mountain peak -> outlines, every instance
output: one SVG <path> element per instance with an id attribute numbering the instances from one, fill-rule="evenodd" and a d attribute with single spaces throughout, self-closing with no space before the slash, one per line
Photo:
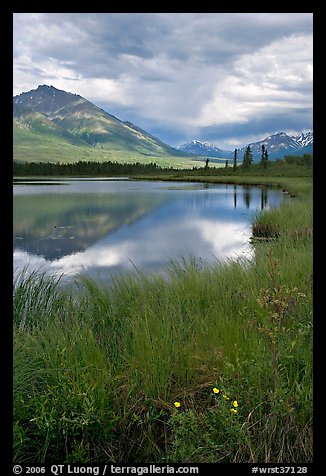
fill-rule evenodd
<path id="1" fill-rule="evenodd" d="M 250 146 L 255 160 L 260 160 L 261 154 L 261 148 L 263 144 L 268 151 L 270 159 L 282 158 L 286 155 L 308 153 L 312 153 L 313 141 L 313 131 L 308 134 L 302 133 L 297 136 L 290 136 L 284 132 L 278 132 L 271 135 L 260 141 L 248 145 Z M 240 151 L 240 152 L 245 150 L 244 146 Z"/>
<path id="2" fill-rule="evenodd" d="M 282 131 L 270 135 L 264 139 L 253 143 L 248 144 L 251 148 L 255 160 L 261 160 L 262 145 L 264 145 L 268 151 L 271 160 L 284 157 L 285 155 L 309 153 L 312 153 L 313 143 L 313 132 L 311 131 L 301 133 L 296 136 L 290 136 L 286 133 Z M 225 158 L 233 158 L 233 152 L 220 149 L 208 142 L 203 142 L 196 140 L 194 140 L 178 147 L 180 151 L 202 156 Z M 237 149 L 240 158 L 243 152 L 244 153 L 247 146 L 244 146 Z"/>
<path id="3" fill-rule="evenodd" d="M 50 116 L 54 114 L 63 107 L 81 100 L 87 101 L 80 96 L 60 90 L 51 85 L 51 86 L 44 84 L 38 86 L 37 89 L 31 90 L 28 92 L 24 92 L 14 97 L 13 100 L 14 104 L 20 106 L 20 108 L 26 111 L 38 112 Z"/>
<path id="4" fill-rule="evenodd" d="M 313 132 L 311 131 L 307 131 L 309 132 L 301 132 L 299 135 L 295 136 L 291 136 L 303 147 L 305 147 L 310 145 L 313 144 Z"/>
<path id="5" fill-rule="evenodd" d="M 57 89 L 53 87 L 55 86 L 49 85 L 51 86 L 44 84 L 43 85 L 39 85 L 36 90 L 45 89 L 49 89 L 53 88 L 51 89 Z"/>
<path id="6" fill-rule="evenodd" d="M 47 92 L 56 94 L 54 93 L 58 92 L 64 92 L 66 91 L 62 91 L 56 88 L 52 85 L 48 86 L 50 85 L 43 84 L 38 86 L 35 91 L 38 92 Z M 68 94 L 73 94 L 71 93 L 65 93 Z"/>
<path id="7" fill-rule="evenodd" d="M 42 147 L 48 137 L 57 138 L 60 144 L 65 139 L 74 144 L 81 141 L 84 145 L 105 149 L 109 151 L 122 151 L 129 154 L 133 152 L 145 156 L 182 156 L 178 151 L 131 123 L 126 124 L 81 96 L 58 89 L 51 85 L 43 84 L 32 90 L 13 97 L 13 104 L 14 122 L 16 126 L 18 142 L 25 140 L 21 133 L 22 128 L 30 133 L 37 134 Z"/>
<path id="8" fill-rule="evenodd" d="M 190 142 L 182 145 L 177 148 L 180 151 L 196 155 L 203 156 L 216 157 L 218 158 L 227 157 L 229 152 L 221 149 L 206 141 L 202 142 L 198 140 L 193 140 Z"/>

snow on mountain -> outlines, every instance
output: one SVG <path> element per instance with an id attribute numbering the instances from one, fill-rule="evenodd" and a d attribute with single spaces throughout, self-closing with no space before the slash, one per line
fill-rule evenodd
<path id="1" fill-rule="evenodd" d="M 264 145 L 268 152 L 270 159 L 282 158 L 286 155 L 292 155 L 308 153 L 312 153 L 313 149 L 313 131 L 303 132 L 295 136 L 291 136 L 282 131 L 271 135 L 262 140 L 248 144 L 250 147 L 255 161 L 259 161 L 261 159 L 262 145 Z M 233 158 L 233 152 L 224 150 L 221 149 L 208 142 L 203 142 L 196 140 L 194 140 L 178 147 L 178 150 L 202 156 L 225 158 Z M 238 157 L 240 160 L 245 151 L 247 146 L 244 146 L 238 149 Z"/>
<path id="2" fill-rule="evenodd" d="M 264 145 L 268 152 L 270 160 L 273 160 L 277 158 L 282 158 L 286 155 L 293 155 L 307 153 L 312 153 L 313 141 L 313 132 L 303 133 L 296 136 L 290 136 L 284 132 L 280 132 L 271 135 L 260 141 L 254 143 L 248 144 L 251 148 L 255 162 L 261 159 L 262 145 Z M 242 147 L 239 151 L 240 155 L 245 151 L 246 147 Z"/>
<path id="3" fill-rule="evenodd" d="M 295 150 L 301 147 L 296 140 L 285 133 L 281 132 L 269 136 L 263 140 L 253 143 L 249 144 L 251 148 L 253 153 L 261 153 L 261 150 L 263 143 L 269 151 L 274 152 L 278 151 L 281 149 L 291 150 Z"/>
<path id="4" fill-rule="evenodd" d="M 178 150 L 196 155 L 213 157 L 222 158 L 229 157 L 232 152 L 223 150 L 219 148 L 208 142 L 203 142 L 196 140 L 190 142 L 177 147 Z"/>
<path id="5" fill-rule="evenodd" d="M 309 132 L 303 133 L 303 132 L 296 136 L 291 136 L 303 147 L 305 147 L 310 145 L 313 144 L 313 132 L 311 131 L 307 131 Z"/>

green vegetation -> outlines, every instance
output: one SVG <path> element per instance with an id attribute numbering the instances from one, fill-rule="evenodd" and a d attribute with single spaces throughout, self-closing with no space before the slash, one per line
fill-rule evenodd
<path id="1" fill-rule="evenodd" d="M 23 163 L 13 162 L 13 173 L 14 177 L 35 176 L 120 176 L 127 176 L 137 174 L 149 174 L 174 172 L 175 168 L 162 168 L 151 162 L 146 164 L 138 162 L 134 163 L 123 163 L 107 161 L 103 162 L 79 161 L 78 162 L 61 164 L 59 163 L 32 162 L 28 163 Z"/>
<path id="2" fill-rule="evenodd" d="M 73 293 L 61 285 L 61 280 L 49 281 L 40 273 L 18 277 L 14 289 L 14 456 L 16 462 L 93 462 L 97 461 L 183 463 L 216 462 L 307 463 L 313 460 L 312 437 L 312 181 L 307 165 L 287 164 L 288 170 L 295 170 L 294 177 L 286 176 L 284 165 L 268 163 L 267 167 L 250 164 L 251 175 L 240 175 L 241 168 L 216 170 L 176 172 L 163 177 L 169 179 L 196 180 L 267 184 L 284 188 L 296 196 L 279 208 L 260 212 L 253 222 L 255 262 L 232 262 L 206 267 L 196 260 L 172 262 L 168 269 L 168 279 L 158 275 L 147 276 L 140 272 L 118 277 L 107 289 L 82 275 L 78 281 L 78 291 Z"/>
<path id="3" fill-rule="evenodd" d="M 209 180 L 215 180 L 215 176 L 218 181 L 229 180 L 240 183 L 244 176 L 246 182 L 251 183 L 250 178 L 257 182 L 256 177 L 263 178 L 264 181 L 271 181 L 274 179 L 293 177 L 312 177 L 313 169 L 313 156 L 309 154 L 305 154 L 302 156 L 286 156 L 284 160 L 278 159 L 274 161 L 267 160 L 265 155 L 265 162 L 253 163 L 245 166 L 237 164 L 237 153 L 233 162 L 233 167 L 217 167 L 213 166 L 205 167 L 194 167 L 191 169 L 175 171 L 173 174 L 168 172 L 166 175 L 170 174 L 169 180 L 175 178 L 187 176 L 196 179 L 202 175 Z"/>
<path id="4" fill-rule="evenodd" d="M 246 148 L 245 155 L 244 153 L 243 161 L 242 165 L 244 169 L 248 169 L 251 165 L 253 161 L 253 155 L 250 147 L 249 144 Z"/>
<path id="5" fill-rule="evenodd" d="M 184 168 L 192 166 L 192 157 L 182 153 L 138 127 L 129 122 L 124 122 L 77 95 L 73 95 L 44 85 L 37 88 L 32 95 L 26 94 L 20 97 L 18 105 L 14 100 L 13 107 L 13 160 L 20 162 L 38 162 L 71 163 L 77 160 L 102 162 L 107 161 L 151 163 L 154 159 L 162 167 L 169 166 Z"/>
<path id="6" fill-rule="evenodd" d="M 245 176 L 248 181 L 248 176 L 278 177 L 312 177 L 312 156 L 308 154 L 302 156 L 286 156 L 284 160 L 269 161 L 264 154 L 265 160 L 257 164 L 250 164 L 246 166 L 237 166 L 237 155 L 236 150 L 232 169 L 219 163 L 209 168 L 209 159 L 203 160 L 203 166 L 199 167 L 195 166 L 189 167 L 189 163 L 181 161 L 179 169 L 177 159 L 173 157 L 173 164 L 166 158 L 158 163 L 154 161 L 156 157 L 148 157 L 148 162 L 132 160 L 127 162 L 128 156 L 124 157 L 125 161 L 109 160 L 96 161 L 92 160 L 82 160 L 71 162 L 43 162 L 27 161 L 23 162 L 13 161 L 13 173 L 14 177 L 31 176 L 124 176 L 150 175 L 151 179 L 155 175 L 168 179 L 182 179 L 186 176 L 195 180 L 200 176 L 204 175 L 204 180 L 217 177 L 217 180 L 225 179 L 225 175 L 233 177 Z"/>
<path id="7" fill-rule="evenodd" d="M 122 163 L 139 163 L 148 164 L 154 161 L 159 165 L 163 167 L 186 168 L 192 167 L 193 163 L 192 158 L 180 154 L 176 156 L 160 149 L 154 150 L 149 154 L 147 150 L 126 149 L 125 148 L 111 145 L 106 148 L 101 145 L 91 145 L 78 136 L 73 135 L 63 129 L 59 134 L 56 129 L 47 128 L 40 133 L 41 124 L 37 130 L 31 129 L 24 124 L 14 122 L 13 129 L 13 155 L 14 161 L 19 163 L 32 162 L 40 163 L 69 164 L 79 161 L 105 162 L 109 161 Z"/>

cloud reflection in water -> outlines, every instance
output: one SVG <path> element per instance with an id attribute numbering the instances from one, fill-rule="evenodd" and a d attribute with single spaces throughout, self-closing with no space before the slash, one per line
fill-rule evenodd
<path id="1" fill-rule="evenodd" d="M 93 274 L 105 269 L 109 271 L 120 272 L 124 270 L 132 270 L 134 264 L 137 268 L 153 271 L 159 271 L 167 262 L 169 258 L 178 258 L 199 257 L 205 261 L 210 262 L 215 259 L 222 260 L 229 258 L 245 257 L 249 258 L 253 255 L 248 240 L 250 232 L 250 225 L 244 221 L 240 222 L 226 221 L 208 219 L 186 215 L 175 220 L 167 219 L 150 228 L 143 222 L 150 221 L 148 217 L 132 225 L 107 236 L 84 251 L 74 253 L 52 261 L 39 256 L 20 251 L 15 251 L 15 265 L 19 267 L 28 259 L 30 267 L 37 270 L 41 265 L 43 269 L 56 274 L 75 275 L 86 270 Z"/>
<path id="2" fill-rule="evenodd" d="M 142 215 L 132 222 L 125 221 L 118 227 L 98 239 L 83 250 L 78 250 L 51 260 L 32 252 L 28 252 L 21 246 L 14 251 L 14 267 L 18 269 L 27 264 L 31 270 L 40 268 L 47 272 L 72 277 L 82 272 L 94 277 L 106 276 L 132 270 L 136 268 L 146 272 L 158 272 L 168 265 L 170 259 L 176 260 L 190 257 L 199 258 L 204 262 L 222 261 L 228 259 L 246 258 L 251 259 L 254 255 L 249 240 L 251 229 L 250 216 L 261 204 L 261 190 L 257 189 L 250 190 L 232 186 L 221 188 L 214 186 L 208 189 L 192 190 L 165 191 L 169 199 L 159 201 L 150 212 Z M 277 191 L 272 191 L 270 203 L 278 205 L 281 200 L 281 194 Z M 235 202 L 235 190 L 242 199 Z M 97 215 L 93 215 L 94 223 Z M 151 200 L 150 194 L 146 200 Z"/>

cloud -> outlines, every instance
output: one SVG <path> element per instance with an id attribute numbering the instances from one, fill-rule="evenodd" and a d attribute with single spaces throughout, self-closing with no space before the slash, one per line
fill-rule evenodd
<path id="1" fill-rule="evenodd" d="M 80 94 L 123 120 L 129 120 L 151 132 L 160 131 L 162 140 L 179 142 L 189 134 L 203 134 L 207 127 L 215 126 L 218 139 L 218 129 L 232 124 L 236 130 L 239 125 L 250 127 L 251 122 L 289 113 L 289 127 L 293 127 L 291 113 L 310 109 L 310 120 L 312 124 L 312 13 L 14 13 L 14 94 L 36 88 L 38 84 L 51 84 L 61 89 Z"/>
<path id="2" fill-rule="evenodd" d="M 202 217 L 187 213 L 187 208 L 182 208 L 182 214 L 178 214 L 178 227 L 176 227 L 174 219 L 164 219 L 154 227 L 144 229 L 141 222 L 134 223 L 132 232 L 122 228 L 111 235 L 107 236 L 85 250 L 67 255 L 52 261 L 40 256 L 17 249 L 14 253 L 14 268 L 17 275 L 24 269 L 28 269 L 29 273 L 41 268 L 44 272 L 58 276 L 65 275 L 66 277 L 73 276 L 85 270 L 104 269 L 112 271 L 132 270 L 132 262 L 141 270 L 159 269 L 169 263 L 167 256 L 171 255 L 175 259 L 181 257 L 200 256 L 205 262 L 210 263 L 215 260 L 223 261 L 231 259 L 245 258 L 249 259 L 253 258 L 253 251 L 248 241 L 250 233 L 250 225 L 245 219 L 236 221 L 225 219 L 220 215 L 218 223 L 213 219 Z M 224 207 L 231 206 L 222 202 Z M 194 242 L 198 250 L 194 250 Z M 182 243 L 179 236 L 183 236 Z"/>
<path id="3" fill-rule="evenodd" d="M 246 123 L 256 117 L 265 117 L 272 114 L 302 109 L 312 104 L 312 69 L 311 65 L 312 49 L 312 36 L 292 36 L 275 42 L 249 55 L 244 55 L 233 64 L 233 72 L 223 75 L 217 82 L 212 100 L 204 105 L 199 116 L 195 119 L 195 123 L 201 126 L 216 124 L 237 123 Z"/>

